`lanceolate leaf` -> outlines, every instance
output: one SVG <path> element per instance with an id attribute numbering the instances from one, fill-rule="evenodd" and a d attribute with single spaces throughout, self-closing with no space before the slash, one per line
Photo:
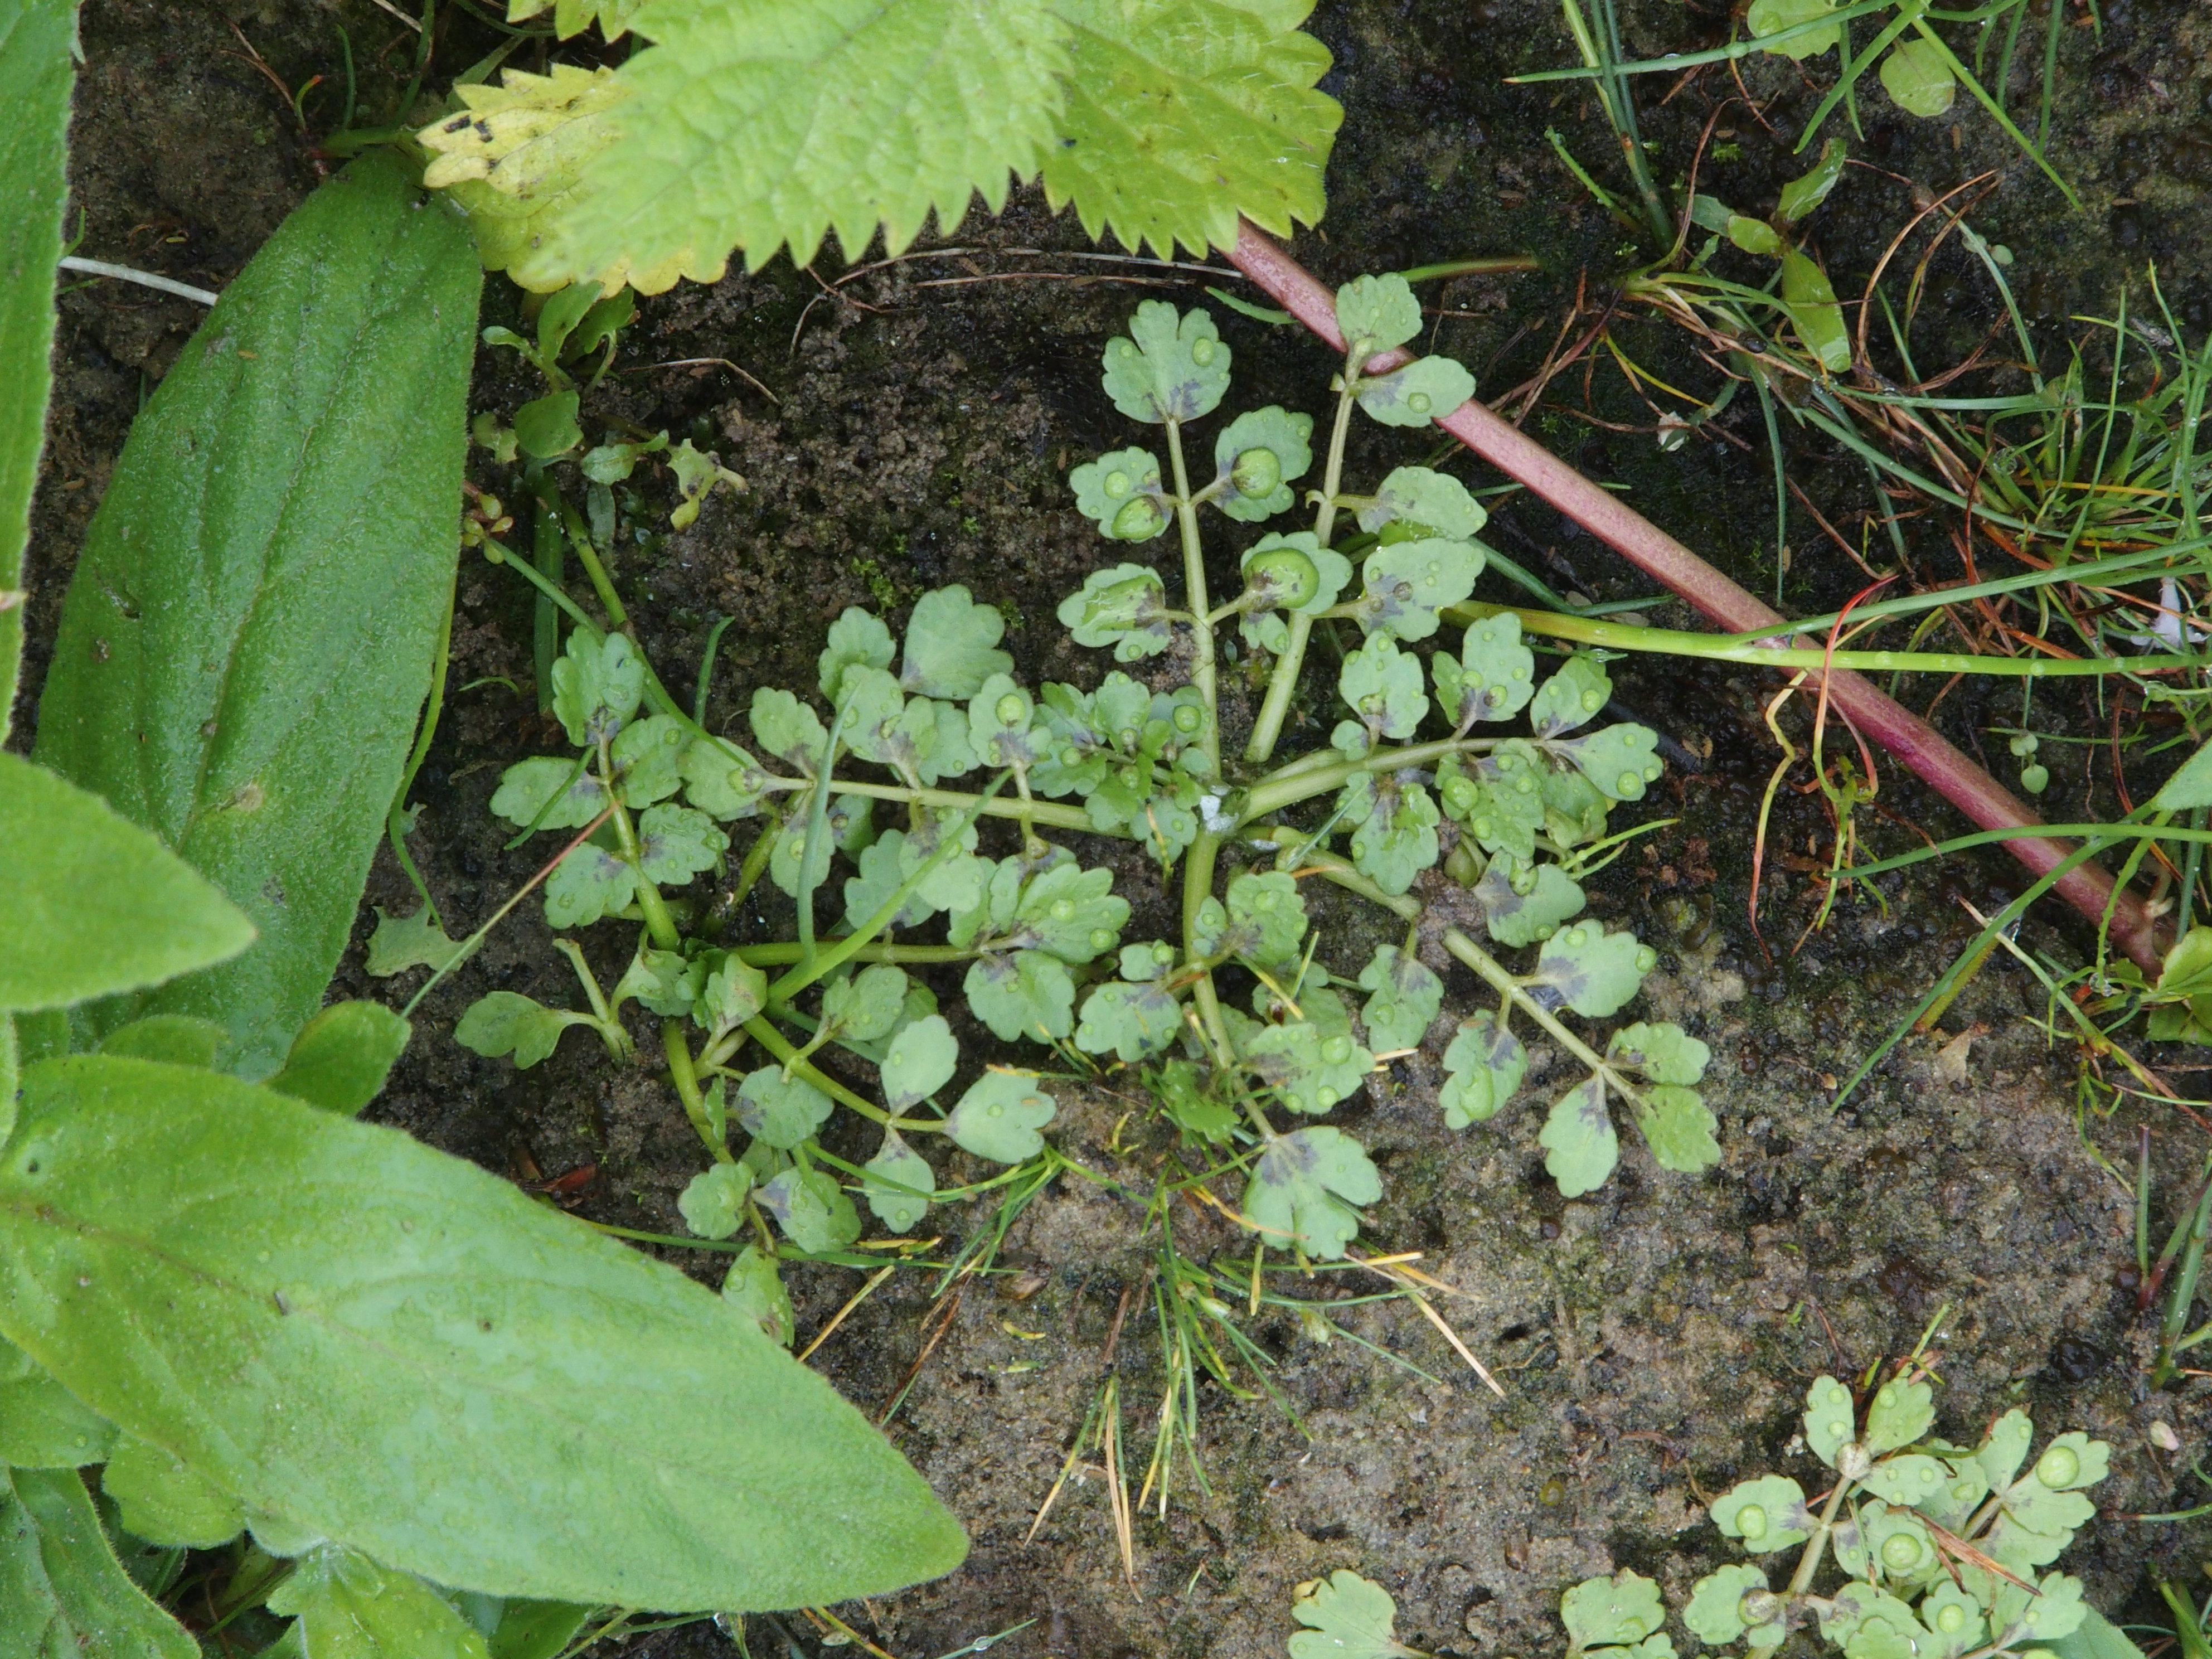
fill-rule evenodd
<path id="1" fill-rule="evenodd" d="M 1297 27 L 1312 7 L 1310 0 L 1052 0 L 1052 9 L 1067 27 L 1072 63 L 1055 138 L 1044 150 L 1043 178 L 1048 201 L 1056 210 L 1072 200 L 1087 234 L 1109 231 L 1132 252 L 1146 243 L 1170 258 L 1178 242 L 1196 253 L 1234 244 L 1240 215 L 1279 236 L 1319 220 L 1324 207 L 1323 172 L 1343 111 L 1334 100 L 1313 88 L 1332 64 L 1328 49 Z"/>
<path id="2" fill-rule="evenodd" d="M 0 384 L 8 392 L 0 401 L 0 740 L 7 737 L 16 683 L 24 611 L 19 598 L 29 507 L 40 449 L 49 390 L 56 266 L 62 252 L 66 132 L 72 79 L 75 0 L 0 0 L 0 106 L 9 112 L 0 125 L 0 178 L 8 180 L 9 206 L 0 216 Z"/>
<path id="3" fill-rule="evenodd" d="M 21 1121 L 0 1158 L 0 1326 L 68 1387 L 137 1437 L 173 1453 L 273 1520 L 457 1589 L 675 1609 L 782 1607 L 873 1594 L 951 1569 L 965 1550 L 958 1528 L 871 1425 L 717 1296 L 532 1200 L 506 1182 L 384 1127 L 362 1125 L 220 1076 L 140 1062 L 85 1056 L 28 1068 Z"/>
<path id="4" fill-rule="evenodd" d="M 356 162 L 298 210 L 228 290 L 136 422 L 75 571 L 40 709 L 38 757 L 154 833 L 244 908 L 262 933 L 257 945 L 226 967 L 88 1012 L 94 1036 L 152 1010 L 204 1013 L 232 1027 L 246 1066 L 273 1071 L 298 1026 L 314 1011 L 344 944 L 428 682 L 432 647 L 452 583 L 479 271 L 466 237 L 448 213 L 425 210 L 396 156 Z"/>
<path id="5" fill-rule="evenodd" d="M 198 1659 L 199 1647 L 188 1632 L 135 1585 L 117 1560 L 82 1480 L 74 1470 L 0 1469 L 0 1652 L 34 1659 L 69 1654 L 75 1659 Z"/>

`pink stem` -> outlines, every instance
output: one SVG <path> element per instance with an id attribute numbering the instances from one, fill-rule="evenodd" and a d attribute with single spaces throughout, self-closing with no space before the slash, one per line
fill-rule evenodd
<path id="1" fill-rule="evenodd" d="M 1779 644 L 1788 620 L 1474 399 L 1436 422 L 1478 455 L 1588 530 L 1727 631 L 1741 634 L 1775 626 Z M 1903 763 L 1984 830 L 2035 826 L 2044 821 L 1929 725 L 1855 672 L 1833 670 L 1826 675 L 1828 696 L 1857 727 L 1878 739 Z M 1334 295 L 1269 236 L 1243 222 L 1231 261 L 1311 331 L 1340 352 L 1346 349 L 1335 321 Z M 2157 925 L 2132 892 L 2115 893 L 2110 875 L 2086 864 L 2057 880 L 2055 890 L 2084 915 L 2100 923 L 2111 908 L 2111 937 L 2141 968 L 2155 974 L 2161 955 Z M 2072 842 L 2040 836 L 2002 843 L 2023 866 L 2039 877 L 2074 851 Z M 1412 354 L 1397 349 L 1371 360 L 1369 372 L 1382 374 L 1410 360 Z"/>

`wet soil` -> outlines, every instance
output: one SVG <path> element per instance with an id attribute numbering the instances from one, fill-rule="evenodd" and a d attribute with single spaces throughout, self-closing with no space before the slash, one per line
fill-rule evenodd
<path id="1" fill-rule="evenodd" d="M 1761 720 L 1771 680 L 1660 659 L 1614 665 L 1622 702 L 1672 740 L 1675 762 L 1641 811 L 1668 820 L 1592 884 L 1592 909 L 1662 952 L 1639 1014 L 1680 1020 L 1711 1045 L 1723 1165 L 1685 1179 L 1632 1149 L 1610 1186 L 1569 1204 L 1543 1175 L 1534 1137 L 1553 1055 L 1497 1121 L 1454 1135 L 1436 1109 L 1439 1053 L 1411 1055 L 1337 1117 L 1370 1147 L 1388 1186 L 1364 1237 L 1458 1288 L 1440 1307 L 1504 1386 L 1493 1395 L 1403 1301 L 1345 1306 L 1327 1343 L 1289 1310 L 1249 1322 L 1278 1401 L 1200 1385 L 1206 1478 L 1136 1520 L 1127 1582 L 1096 1457 L 1086 1453 L 1042 1526 L 1031 1527 L 1109 1375 L 1121 1378 L 1127 1456 L 1142 1467 L 1163 1383 L 1139 1208 L 1072 1178 L 1037 1195 L 1006 1234 L 1000 1277 L 939 1304 L 930 1275 L 895 1276 L 840 1325 L 811 1361 L 889 1429 L 971 1529 L 975 1553 L 959 1574 L 846 1614 L 893 1654 L 944 1654 L 1017 1624 L 1006 1655 L 1279 1654 L 1298 1581 L 1352 1566 L 1390 1589 L 1405 1641 L 1442 1655 L 1556 1653 L 1558 1596 L 1580 1577 L 1632 1565 L 1679 1593 L 1723 1556 L 1698 1496 L 1770 1468 L 1808 1476 L 1792 1409 L 1809 1377 L 1899 1354 L 1944 1306 L 1940 1427 L 1962 1439 L 2008 1405 L 2112 1441 L 2115 1474 L 2069 1565 L 2114 1615 L 2152 1616 L 2149 1568 L 2192 1580 L 2212 1532 L 2124 1519 L 2203 1498 L 2186 1470 L 2212 1425 L 2201 1384 L 2148 1391 L 2126 1192 L 2100 1161 L 2129 1158 L 2140 1116 L 2078 1114 L 2072 1052 L 2045 1043 L 2041 988 L 2005 957 L 1839 1108 L 1836 1087 L 1972 933 L 1960 902 L 2002 902 L 2014 877 L 1995 859 L 1913 872 L 1810 935 L 1830 835 L 1817 798 L 1782 792 L 1761 896 L 1765 945 L 1746 923 L 1753 826 L 1774 751 Z M 627 499 L 617 571 L 664 677 L 689 684 L 713 621 L 732 616 L 708 702 L 711 722 L 738 721 L 756 685 L 810 687 L 823 630 L 848 604 L 890 609 L 954 580 L 1005 609 L 1023 677 L 1091 682 L 1101 668 L 1050 624 L 1054 606 L 1107 553 L 1070 503 L 1065 469 L 1131 436 L 1097 388 L 1095 354 L 1142 297 L 1197 303 L 1226 276 L 1090 262 L 1078 228 L 1023 191 L 1002 220 L 971 219 L 923 257 L 851 277 L 833 257 L 647 301 L 586 416 L 690 436 L 750 481 L 672 535 L 657 483 Z M 1501 78 L 1568 60 L 1557 10 L 1538 0 L 1345 1 L 1316 15 L 1346 114 L 1325 228 L 1296 246 L 1322 276 L 1526 250 L 1541 270 L 1435 284 L 1436 337 L 1496 395 L 1537 371 L 1574 300 L 1644 256 L 1559 165 L 1547 126 L 1610 183 L 1610 137 L 1586 95 Z M 1867 84 L 1855 167 L 1818 226 L 1838 290 L 1854 295 L 1914 202 L 1994 169 L 1977 228 L 2012 249 L 2023 309 L 2054 348 L 2071 313 L 2102 314 L 2153 265 L 2187 335 L 2208 324 L 2208 24 L 2201 7 L 2104 0 L 2101 39 L 2065 5 L 2051 154 L 2087 204 L 2075 214 L 1978 110 L 1917 122 Z M 365 120 L 394 107 L 415 37 L 363 0 L 216 7 L 91 0 L 73 162 L 83 251 L 220 288 L 319 176 L 314 139 L 338 122 L 346 32 Z M 489 988 L 576 1000 L 536 906 L 429 1000 L 378 1116 L 517 1178 L 593 1170 L 578 1200 L 593 1218 L 670 1232 L 696 1148 L 672 1092 L 647 1070 L 618 1070 L 580 1036 L 529 1073 L 458 1048 L 452 1021 Z M 507 848 L 484 805 L 504 763 L 560 745 L 532 690 L 532 602 L 511 576 L 471 561 L 460 584 L 448 713 L 419 785 L 416 855 L 458 932 L 490 911 L 544 855 Z M 1757 591 L 1776 586 L 1771 475 L 1755 403 L 1670 455 L 1613 368 L 1555 383 L 1529 428 Z M 199 317 L 190 304 L 102 284 L 66 295 L 35 557 L 33 687 L 73 552 L 135 410 Z M 1677 177 L 1710 118 L 1727 150 L 1700 178 L 1740 210 L 1770 204 L 1819 88 L 1786 63 L 1639 82 L 1657 173 Z M 1554 585 L 1602 599 L 1648 592 L 1627 568 L 1540 505 L 1503 502 L 1495 539 Z M 1238 365 L 1232 404 L 1322 408 L 1329 363 L 1303 337 L 1215 307 Z M 1925 363 L 1963 359 L 1997 319 L 1992 294 L 1954 244 L 1933 260 L 1915 340 Z M 1791 472 L 1849 535 L 1877 505 L 1857 469 L 1784 420 Z M 2076 819 L 2119 810 L 2109 752 L 2050 744 L 2048 813 Z M 1109 1095 L 1070 1091 L 1054 1134 L 1071 1158 L 1140 1172 Z M 1864 579 L 1798 521 L 1782 597 L 1800 615 L 1834 606 Z M 1654 55 L 1724 38 L 1720 8 L 1628 5 L 1628 49 Z M 1658 324 L 1629 319 L 1616 337 L 1658 379 L 1712 392 L 1713 374 Z M 1911 782 L 1886 777 L 1878 853 L 1960 827 Z M 1961 685 L 1941 704 L 1947 730 L 2003 764 L 1984 728 L 2019 718 L 2010 697 Z M 385 859 L 336 992 L 398 998 L 361 967 L 374 911 L 416 902 Z M 802 1333 L 822 1330 L 862 1277 L 826 1267 L 793 1275 Z M 1328 964 L 1354 971 L 1381 933 L 1347 899 L 1327 902 Z M 2176 1194 L 2200 1152 L 2188 1123 L 2152 1117 L 2160 1194 Z M 538 389 L 510 358 L 485 355 L 476 404 L 506 412 Z M 1125 860 L 1133 938 L 1167 927 L 1158 875 Z M 2063 914 L 2033 912 L 2021 942 L 2071 963 L 2087 941 Z M 1349 477 L 1423 457 L 1419 442 L 1363 428 Z M 437 44 L 448 75 L 498 40 L 462 12 Z M 698 1626 L 637 1638 L 630 1652 L 727 1652 L 724 1636 Z M 1194 1256 L 1236 1247 L 1218 1218 L 1174 1218 Z M 981 1203 L 937 1212 L 948 1251 L 989 1218 Z M 1909 527 L 1931 576 L 1954 568 L 1934 520 Z M 2102 730 L 2096 709 L 2052 701 L 2045 730 Z M 604 978 L 632 943 L 611 924 L 586 940 Z M 1332 715 L 1316 704 L 1293 722 L 1291 744 L 1320 742 Z M 1338 1276 L 1295 1288 L 1324 1302 L 1372 1288 Z M 519 296 L 495 279 L 486 320 L 513 320 Z M 511 496 L 514 480 L 477 451 L 478 481 Z M 780 918 L 757 904 L 733 936 L 765 937 Z M 1476 986 L 1453 969 L 1446 1006 L 1471 1008 Z M 2146 1439 L 2155 1422 L 2179 1431 L 2179 1455 Z M 288 92 L 320 74 L 301 120 Z M 666 1251 L 703 1275 L 718 1257 Z"/>

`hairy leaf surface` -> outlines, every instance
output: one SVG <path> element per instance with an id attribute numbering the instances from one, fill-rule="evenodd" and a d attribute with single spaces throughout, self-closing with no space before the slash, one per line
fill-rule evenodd
<path id="1" fill-rule="evenodd" d="M 198 1659 L 199 1648 L 185 1629 L 140 1590 L 117 1561 L 82 1481 L 74 1470 L 0 1469 L 0 1656 L 15 1659 Z"/>

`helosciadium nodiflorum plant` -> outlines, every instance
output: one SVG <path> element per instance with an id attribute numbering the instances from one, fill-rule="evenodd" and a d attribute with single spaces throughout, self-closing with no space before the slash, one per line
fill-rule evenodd
<path id="1" fill-rule="evenodd" d="M 2095 1511 L 2085 1491 L 2107 1474 L 2109 1447 L 2077 1431 L 2057 1436 L 2030 1462 L 2035 1431 L 2025 1411 L 2008 1410 L 1972 1449 L 1934 1437 L 1930 1385 L 1908 1372 L 1881 1385 L 1858 1419 L 1851 1389 L 1831 1376 L 1817 1377 L 1807 1393 L 1802 1440 L 1833 1474 L 1826 1496 L 1809 1498 L 1796 1480 L 1775 1474 L 1738 1483 L 1709 1505 L 1714 1523 L 1751 1557 L 1699 1579 L 1680 1617 L 1700 1642 L 1765 1659 L 1796 1629 L 1811 1625 L 1848 1659 L 1985 1659 L 2004 1653 L 2027 1655 L 2077 1632 L 2092 1614 L 2077 1577 L 2046 1570 Z M 1632 1571 L 1578 1583 L 1561 1603 L 1573 1656 L 1672 1659 L 1658 1585 Z M 1773 1565 L 1795 1549 L 1795 1569 L 1779 1583 Z"/>
<path id="2" fill-rule="evenodd" d="M 1595 656 L 1539 661 L 1510 610 L 1464 606 L 1484 563 L 1481 507 L 1455 479 L 1408 465 L 1358 495 L 1340 476 L 1352 414 L 1419 428 L 1472 393 L 1466 370 L 1439 356 L 1371 377 L 1360 366 L 1419 332 L 1419 308 L 1401 278 L 1355 281 L 1337 300 L 1348 352 L 1308 525 L 1270 532 L 1315 466 L 1310 418 L 1270 406 L 1218 424 L 1209 468 L 1194 467 L 1190 428 L 1215 413 L 1230 384 L 1231 351 L 1206 313 L 1146 302 L 1103 356 L 1108 394 L 1158 438 L 1077 466 L 1070 477 L 1079 507 L 1133 556 L 1173 532 L 1167 571 L 1134 556 L 1096 571 L 1059 607 L 1060 622 L 1114 661 L 1090 686 L 1019 683 L 998 611 L 958 586 L 923 594 L 902 631 L 855 607 L 831 627 L 812 684 L 756 691 L 744 743 L 708 732 L 665 692 L 626 635 L 578 625 L 554 672 L 556 708 L 576 750 L 510 767 L 493 810 L 532 830 L 595 830 L 547 882 L 546 915 L 562 928 L 619 916 L 645 930 L 629 972 L 584 1015 L 494 992 L 464 1018 L 462 1041 L 529 1063 L 578 1022 L 622 1044 L 617 1011 L 631 998 L 659 1016 L 670 1071 L 714 1162 L 682 1200 L 695 1231 L 758 1240 L 739 1270 L 758 1273 L 777 1232 L 802 1252 L 841 1250 L 861 1232 L 860 1205 L 893 1232 L 914 1228 L 940 1196 L 933 1139 L 1006 1165 L 1037 1158 L 1055 1103 L 1038 1072 L 993 1066 L 956 1089 L 963 1057 L 938 995 L 956 983 L 976 1020 L 1005 1042 L 1035 1044 L 1055 1070 L 1134 1067 L 1197 1181 L 1242 1180 L 1238 1212 L 1265 1249 L 1340 1257 L 1382 1184 L 1363 1147 L 1324 1119 L 1389 1055 L 1419 1046 L 1443 1013 L 1444 982 L 1416 953 L 1425 906 L 1413 889 L 1451 837 L 1481 926 L 1439 934 L 1495 1004 L 1459 1013 L 1440 1107 L 1455 1128 L 1492 1119 L 1520 1089 L 1534 1034 L 1581 1063 L 1539 1136 L 1563 1191 L 1597 1187 L 1618 1161 L 1617 1106 L 1667 1168 L 1696 1171 L 1717 1158 L 1712 1118 L 1694 1091 L 1707 1049 L 1674 1025 L 1632 1024 L 1586 1040 L 1565 1019 L 1608 1020 L 1628 1005 L 1656 957 L 1631 935 L 1583 920 L 1579 875 L 1609 854 L 1607 814 L 1660 775 L 1651 731 L 1600 722 L 1611 688 Z M 763 876 L 797 902 L 794 939 L 725 948 L 663 896 L 715 872 L 726 914 Z M 1133 842 L 1180 880 L 1180 921 L 1170 938 L 1127 938 L 1131 907 L 1084 853 L 1103 836 Z M 1305 888 L 1335 882 L 1402 918 L 1403 940 L 1350 961 L 1310 929 Z M 1229 628 L 1266 667 L 1267 693 L 1242 754 L 1222 753 L 1218 663 L 1237 652 Z M 1340 704 L 1328 745 L 1279 763 L 1273 752 L 1295 698 L 1310 688 Z M 1254 533 L 1234 596 L 1208 594 L 1201 513 Z M 826 1152 L 820 1133 L 840 1105 L 881 1126 L 878 1151 L 859 1165 Z M 1330 690 L 1307 687 L 1306 653 L 1316 629 L 1337 630 L 1343 663 Z M 866 1095 L 816 1064 L 831 1047 L 876 1069 Z M 733 872 L 726 824 L 757 824 Z"/>

